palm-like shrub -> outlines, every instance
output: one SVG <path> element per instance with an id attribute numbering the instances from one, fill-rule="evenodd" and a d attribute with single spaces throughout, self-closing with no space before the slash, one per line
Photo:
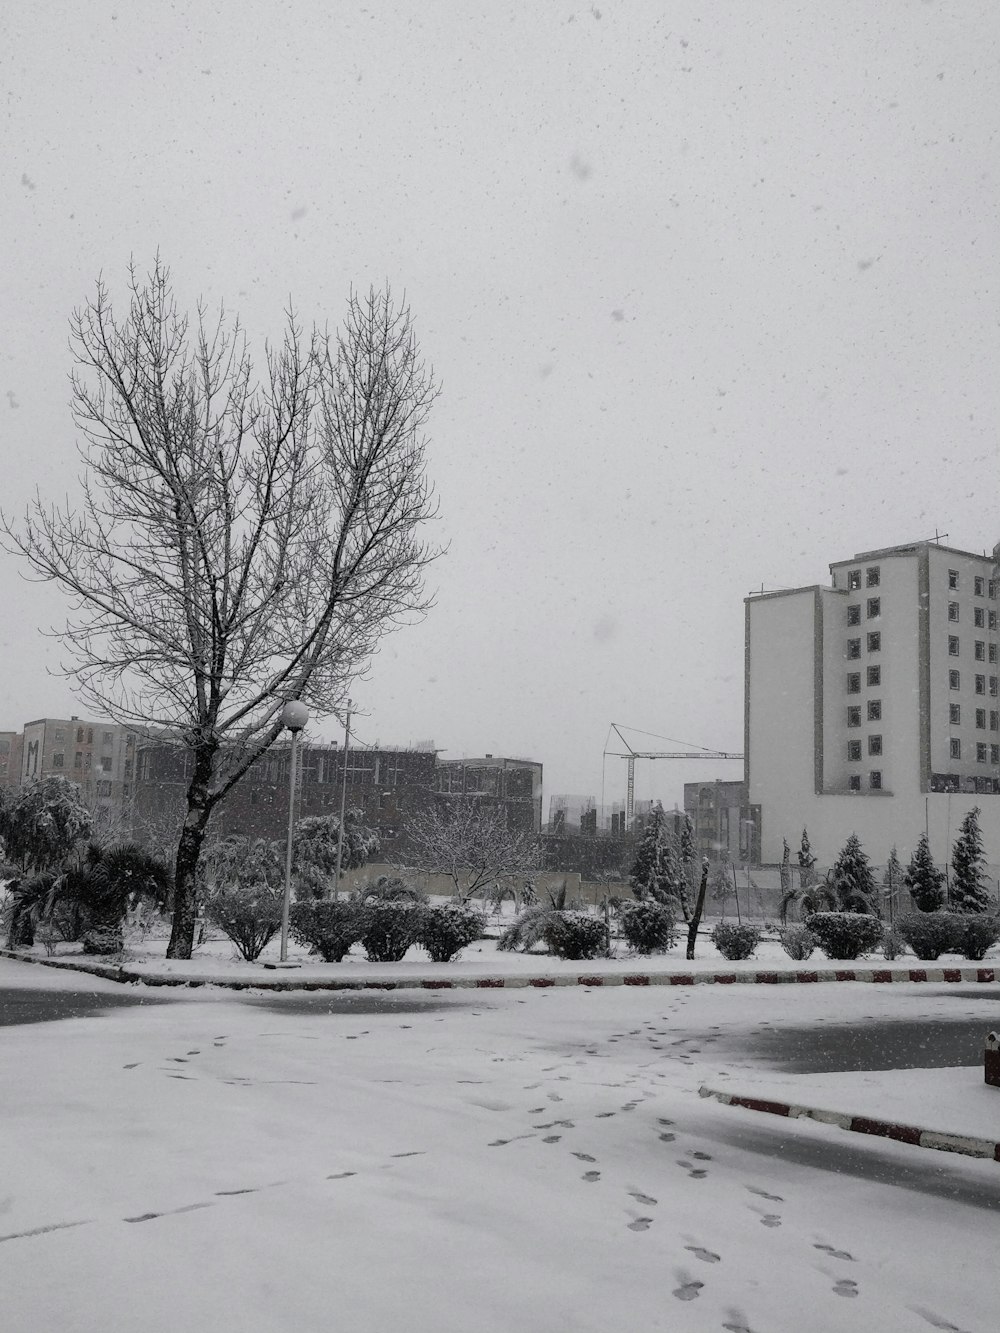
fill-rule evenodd
<path id="1" fill-rule="evenodd" d="M 526 909 L 500 936 L 497 948 L 502 951 L 529 950 L 540 942 L 545 944 L 547 951 L 565 959 L 582 960 L 597 957 L 607 949 L 607 929 L 603 919 L 584 912 L 567 910 L 559 907 L 536 906 Z"/>
<path id="2" fill-rule="evenodd" d="M 129 906 L 141 898 L 151 899 L 162 907 L 166 904 L 172 881 L 171 872 L 165 864 L 134 844 L 125 843 L 104 847 L 94 844 L 88 846 L 82 865 L 66 872 L 59 893 L 59 900 L 77 902 L 85 919 L 81 935 L 84 952 L 104 954 L 118 952 L 123 946 L 123 922 Z"/>
<path id="3" fill-rule="evenodd" d="M 412 903 L 426 903 L 429 897 L 422 889 L 398 876 L 391 876 L 383 874 L 361 886 L 354 895 L 355 902 L 363 903 L 375 900 L 380 901 Z"/>
<path id="4" fill-rule="evenodd" d="M 265 883 L 249 884 L 234 882 L 220 887 L 208 902 L 206 912 L 210 920 L 226 934 L 246 961 L 255 963 L 263 950 L 281 927 L 283 897 Z"/>

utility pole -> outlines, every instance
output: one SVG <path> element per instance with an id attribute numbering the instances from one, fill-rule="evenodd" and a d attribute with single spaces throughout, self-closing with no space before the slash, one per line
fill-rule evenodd
<path id="1" fill-rule="evenodd" d="M 345 732 L 343 756 L 343 769 L 336 863 L 334 891 L 335 898 L 339 896 L 339 884 L 341 872 L 346 804 L 347 769 L 349 746 L 352 701 L 348 698 L 345 725 Z"/>

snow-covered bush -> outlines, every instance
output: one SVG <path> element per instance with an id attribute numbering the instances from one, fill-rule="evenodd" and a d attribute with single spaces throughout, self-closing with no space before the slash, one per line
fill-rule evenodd
<path id="1" fill-rule="evenodd" d="M 723 922 L 718 922 L 711 932 L 712 942 L 723 957 L 730 961 L 751 958 L 761 938 L 761 930 L 754 925 Z"/>
<path id="2" fill-rule="evenodd" d="M 815 937 L 822 952 L 829 958 L 836 960 L 853 960 L 870 952 L 880 944 L 884 933 L 881 920 L 868 914 L 848 912 L 818 912 L 807 918 L 806 926 Z"/>
<path id="3" fill-rule="evenodd" d="M 809 958 L 816 946 L 816 938 L 805 925 L 795 924 L 786 927 L 779 932 L 780 943 L 785 953 L 792 959 L 798 961 L 803 961 Z"/>
<path id="4" fill-rule="evenodd" d="M 563 959 L 572 960 L 589 960 L 601 955 L 607 947 L 607 932 L 603 919 L 582 911 L 552 911 L 543 931 L 543 937 L 550 952 Z"/>
<path id="5" fill-rule="evenodd" d="M 622 903 L 617 914 L 621 932 L 631 949 L 641 955 L 649 955 L 656 952 L 663 952 L 677 943 L 674 931 L 675 918 L 670 906 L 650 898 L 637 901 Z"/>
<path id="6" fill-rule="evenodd" d="M 465 904 L 446 904 L 427 907 L 423 910 L 418 941 L 427 951 L 432 961 L 442 963 L 450 961 L 466 946 L 482 936 L 485 919 L 480 911 Z"/>
<path id="7" fill-rule="evenodd" d="M 236 883 L 220 887 L 206 905 L 206 916 L 229 938 L 246 961 L 254 962 L 281 927 L 282 898 L 264 883 L 244 885 Z"/>
<path id="8" fill-rule="evenodd" d="M 410 947 L 418 941 L 426 908 L 413 902 L 370 898 L 359 905 L 361 929 L 360 940 L 370 962 L 397 962 L 402 960 Z"/>
<path id="9" fill-rule="evenodd" d="M 925 961 L 935 960 L 943 953 L 951 952 L 958 947 L 961 922 L 957 921 L 955 914 L 940 912 L 922 912 L 901 918 L 897 928 L 904 941 L 911 948 L 918 959 Z"/>
<path id="10" fill-rule="evenodd" d="M 339 962 L 360 939 L 363 929 L 362 910 L 355 901 L 299 901 L 292 905 L 290 915 L 290 932 L 297 941 L 322 957 L 325 962 Z"/>
<path id="11" fill-rule="evenodd" d="M 882 943 L 882 955 L 889 961 L 893 961 L 904 953 L 906 949 L 906 942 L 897 925 L 893 925 L 885 931 Z"/>
<path id="12" fill-rule="evenodd" d="M 987 950 L 1000 940 L 1000 917 L 994 916 L 962 914 L 958 922 L 956 945 L 965 958 L 974 961 L 982 961 Z"/>

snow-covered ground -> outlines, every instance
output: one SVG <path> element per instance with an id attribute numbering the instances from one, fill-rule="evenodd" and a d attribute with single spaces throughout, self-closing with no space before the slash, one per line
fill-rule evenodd
<path id="1" fill-rule="evenodd" d="M 995 1328 L 995 1251 L 1000 1185 L 997 1166 L 709 1104 L 696 1095 L 699 1084 L 749 1071 L 712 1054 L 764 1025 L 913 1015 L 912 987 L 554 988 L 542 991 L 236 996 L 223 992 L 170 992 L 168 1003 L 115 1010 L 99 1017 L 0 1029 L 2 1327 L 67 1333 L 295 1330 L 581 1333 L 623 1329 L 780 1332 L 957 1329 L 978 1333 Z M 123 993 L 111 983 L 0 960 L 0 984 Z M 919 1013 L 953 1019 L 956 1003 L 941 989 L 921 986 Z M 969 999 L 962 1008 L 988 1015 L 990 1006 Z"/>

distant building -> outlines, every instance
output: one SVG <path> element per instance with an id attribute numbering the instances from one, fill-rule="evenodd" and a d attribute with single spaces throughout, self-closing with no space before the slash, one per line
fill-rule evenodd
<path id="1" fill-rule="evenodd" d="M 489 754 L 482 757 L 437 761 L 437 790 L 444 795 L 459 795 L 478 801 L 504 805 L 509 827 L 535 833 L 540 832 L 542 821 L 542 764 L 533 760 L 497 757 Z"/>
<path id="2" fill-rule="evenodd" d="M 683 790 L 684 810 L 692 822 L 698 854 L 712 861 L 728 859 L 734 862 L 746 859 L 748 844 L 750 849 L 750 859 L 756 861 L 754 831 L 747 812 L 746 785 L 743 781 L 717 780 L 712 782 L 685 783 Z"/>
<path id="3" fill-rule="evenodd" d="M 936 861 L 946 863 L 961 818 L 978 804 L 988 860 L 1000 863 L 1000 652 L 998 584 L 993 558 L 924 541 L 861 553 L 830 565 L 831 583 L 753 595 L 746 599 L 746 767 L 750 812 L 763 861 L 779 861 L 784 837 L 794 848 L 805 826 L 821 863 L 829 864 L 849 834 L 856 831 L 874 862 L 884 862 L 895 843 L 904 861 L 926 827 Z"/>
<path id="4" fill-rule="evenodd" d="M 131 729 L 112 723 L 88 720 L 74 716 L 67 718 L 42 718 L 25 723 L 21 732 L 0 732 L 0 784 L 15 787 L 52 776 L 62 776 L 79 785 L 84 803 L 92 810 L 96 829 L 126 831 L 129 822 L 131 802 L 134 790 L 135 734 Z"/>

